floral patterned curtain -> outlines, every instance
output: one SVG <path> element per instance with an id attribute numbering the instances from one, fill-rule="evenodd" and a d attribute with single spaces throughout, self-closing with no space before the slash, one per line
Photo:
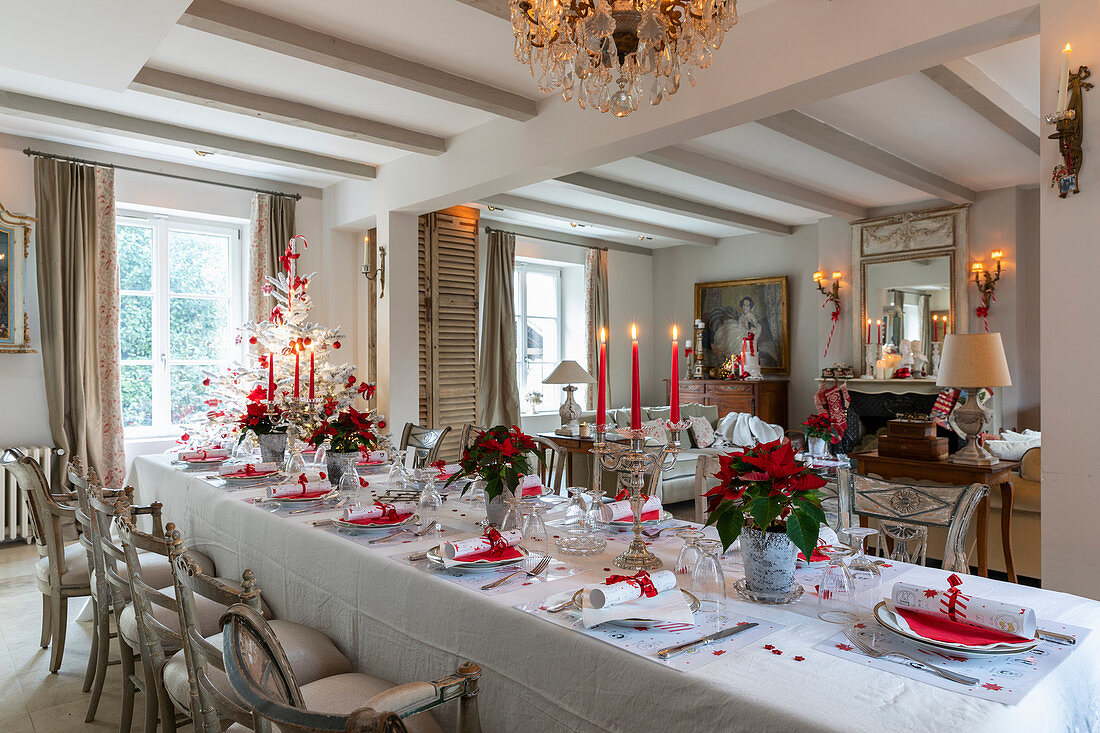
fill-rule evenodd
<path id="1" fill-rule="evenodd" d="M 587 252 L 585 269 L 586 285 L 586 323 L 588 372 L 598 378 L 599 331 L 601 327 L 609 329 L 609 308 L 607 258 L 608 254 L 606 250 L 591 249 Z M 598 385 L 591 385 L 587 391 L 586 402 L 586 409 L 595 410 Z"/>
<path id="2" fill-rule="evenodd" d="M 271 195 L 257 193 L 252 196 L 250 219 L 247 275 L 247 316 L 249 320 L 258 321 L 266 318 L 270 314 L 271 299 L 264 295 L 262 289 L 268 275 L 272 274 L 270 216 Z"/>

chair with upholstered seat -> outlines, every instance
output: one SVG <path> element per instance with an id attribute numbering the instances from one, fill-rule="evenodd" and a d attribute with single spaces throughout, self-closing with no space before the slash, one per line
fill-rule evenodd
<path id="1" fill-rule="evenodd" d="M 25 494 L 30 511 L 29 516 L 39 556 L 35 566 L 35 575 L 43 602 L 42 630 L 40 644 L 45 649 L 52 645 L 49 669 L 51 673 L 57 673 L 62 663 L 67 625 L 67 603 L 69 598 L 91 596 L 91 590 L 87 552 L 81 544 L 66 545 L 66 528 L 75 525 L 76 506 L 62 502 L 67 500 L 75 503 L 76 495 L 51 490 L 39 463 L 13 447 L 4 452 L 0 465 L 14 476 L 18 486 Z"/>
<path id="2" fill-rule="evenodd" d="M 407 422 L 403 430 L 399 446 L 401 450 L 413 449 L 416 453 L 414 467 L 422 468 L 436 461 L 444 439 L 451 430 L 450 425 L 441 429 L 428 428 Z"/>
<path id="3" fill-rule="evenodd" d="M 226 674 L 233 689 L 243 702 L 260 717 L 277 725 L 282 733 L 315 733 L 319 731 L 378 732 L 396 733 L 407 730 L 413 733 L 441 730 L 427 711 L 453 700 L 459 700 L 458 729 L 460 733 L 479 733 L 480 725 L 477 703 L 480 668 L 472 662 L 462 663 L 453 675 L 431 682 L 415 682 L 396 686 L 365 674 L 345 674 L 323 679 L 300 687 L 279 642 L 262 616 L 248 605 L 240 604 L 231 607 L 223 617 L 222 655 Z"/>
<path id="4" fill-rule="evenodd" d="M 534 461 L 530 467 L 537 472 L 544 486 L 550 487 L 555 494 L 559 494 L 563 484 L 567 457 L 566 449 L 553 440 L 539 436 L 531 436 L 538 448 L 538 452 L 542 457 L 542 462 Z"/>
<path id="5" fill-rule="evenodd" d="M 171 529 L 168 533 L 168 550 L 173 572 L 183 650 L 168 660 L 163 669 L 164 688 L 178 710 L 191 716 L 197 733 L 220 733 L 229 724 L 254 728 L 254 716 L 241 702 L 230 686 L 224 672 L 220 633 L 203 611 L 202 602 L 220 607 L 218 618 L 231 605 L 242 603 L 262 614 L 261 594 L 251 570 L 245 570 L 239 587 L 210 576 L 191 558 L 191 550 L 185 548 L 179 532 Z M 320 632 L 302 625 L 282 620 L 270 620 L 269 624 L 283 649 L 287 651 L 290 668 L 296 678 L 305 684 L 324 678 L 349 673 L 352 665 L 330 639 Z"/>
<path id="6" fill-rule="evenodd" d="M 949 572 L 969 573 L 965 545 L 967 533 L 972 516 L 979 503 L 989 492 L 988 485 L 976 483 L 966 486 L 920 485 L 882 480 L 854 473 L 848 468 L 838 470 L 838 488 L 840 507 L 840 524 L 848 528 L 856 516 L 862 521 L 876 520 L 887 544 L 894 545 L 889 553 L 890 559 L 924 565 L 927 559 L 928 528 L 939 527 L 947 529 L 942 568 Z"/>

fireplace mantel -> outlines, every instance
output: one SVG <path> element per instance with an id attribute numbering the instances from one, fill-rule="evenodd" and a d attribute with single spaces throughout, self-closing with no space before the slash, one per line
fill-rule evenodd
<path id="1" fill-rule="evenodd" d="M 869 394 L 937 394 L 941 389 L 936 383 L 936 378 L 892 379 L 882 379 L 852 378 L 854 379 L 840 380 L 846 384 L 849 392 L 857 392 Z M 832 379 L 817 378 L 816 382 L 832 382 Z"/>

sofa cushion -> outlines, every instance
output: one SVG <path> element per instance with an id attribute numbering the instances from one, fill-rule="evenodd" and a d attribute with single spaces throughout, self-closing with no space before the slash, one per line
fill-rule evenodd
<path id="1" fill-rule="evenodd" d="M 665 424 L 663 420 L 654 419 L 642 423 L 642 429 L 645 430 L 647 443 L 652 441 L 660 445 L 667 445 L 669 439 Z"/>
<path id="2" fill-rule="evenodd" d="M 671 413 L 671 408 L 667 406 L 658 406 L 656 407 L 643 408 L 643 412 L 647 413 L 650 420 L 657 420 L 666 421 L 670 419 Z"/>
<path id="3" fill-rule="evenodd" d="M 699 416 L 693 416 L 688 419 L 690 424 L 689 433 L 691 437 L 692 445 L 698 448 L 710 448 L 715 442 L 716 438 L 716 434 L 713 427 L 705 417 Z"/>

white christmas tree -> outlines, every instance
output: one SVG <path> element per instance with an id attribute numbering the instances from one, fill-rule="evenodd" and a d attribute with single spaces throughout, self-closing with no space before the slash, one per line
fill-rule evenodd
<path id="1" fill-rule="evenodd" d="M 276 301 L 268 319 L 246 322 L 238 328 L 237 344 L 248 343 L 247 361 L 234 363 L 221 373 L 207 372 L 203 384 L 208 387 L 206 422 L 188 431 L 187 442 L 213 444 L 239 438 L 243 430 L 259 433 L 284 431 L 293 423 L 302 438 L 309 438 L 317 428 L 353 407 L 357 398 L 373 398 L 374 384 L 357 381 L 355 365 L 330 363 L 330 353 L 341 348 L 340 339 L 346 337 L 339 327 L 331 328 L 308 320 L 312 302 L 307 290 L 317 273 L 298 276 L 296 242 L 309 246 L 303 236 L 295 235 L 280 258 L 281 270 L 276 277 L 268 276 L 262 291 Z M 379 427 L 386 427 L 371 410 L 360 413 Z"/>

